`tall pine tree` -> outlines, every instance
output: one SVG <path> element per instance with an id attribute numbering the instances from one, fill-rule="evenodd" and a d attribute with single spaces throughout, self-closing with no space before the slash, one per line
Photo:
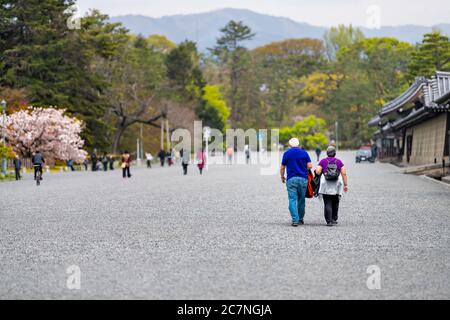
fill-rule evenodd
<path id="1" fill-rule="evenodd" d="M 248 26 L 244 25 L 241 21 L 237 22 L 232 20 L 225 27 L 221 29 L 222 36 L 217 40 L 217 44 L 215 48 L 211 49 L 211 52 L 224 64 L 228 66 L 230 77 L 230 92 L 228 96 L 229 103 L 231 110 L 231 118 L 233 125 L 237 124 L 239 120 L 238 100 L 239 82 L 240 73 L 243 71 L 243 57 L 248 53 L 247 49 L 243 46 L 243 42 L 251 40 L 255 35 Z"/>
<path id="2" fill-rule="evenodd" d="M 425 34 L 422 43 L 418 45 L 417 50 L 413 53 L 412 60 L 409 66 L 409 80 L 413 81 L 415 77 L 420 76 L 430 77 L 437 71 L 450 71 L 450 43 L 449 38 L 438 31 L 434 31 L 431 33 Z"/>
<path id="3" fill-rule="evenodd" d="M 105 58 L 113 54 L 115 47 L 114 43 L 125 31 L 116 24 L 110 24 L 106 22 L 107 17 L 95 11 L 81 20 L 81 29 L 69 29 L 68 21 L 73 13 L 70 8 L 74 4 L 74 0 L 9 0 L 1 3 L 0 12 L 0 86 L 12 88 L 22 88 L 26 90 L 29 102 L 36 106 L 56 106 L 66 108 L 72 113 L 86 122 L 87 126 L 84 135 L 88 147 L 94 147 L 105 148 L 108 143 L 107 136 L 107 126 L 102 120 L 105 102 L 102 98 L 102 92 L 108 84 L 92 70 L 92 64 L 96 57 Z"/>

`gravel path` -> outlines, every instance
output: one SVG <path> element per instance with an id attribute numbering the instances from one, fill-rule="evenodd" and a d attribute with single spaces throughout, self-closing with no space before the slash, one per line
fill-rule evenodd
<path id="1" fill-rule="evenodd" d="M 123 180 L 118 172 L 82 172 L 47 175 L 38 189 L 29 176 L 24 181 L 0 183 L 0 298 L 65 299 L 107 298 L 158 299 L 445 299 L 450 299 L 450 189 L 415 176 L 403 175 L 395 167 L 385 164 L 354 164 L 353 153 L 341 153 L 349 172 L 350 191 L 341 201 L 340 226 L 331 228 L 324 226 L 323 209 L 319 200 L 307 200 L 306 226 L 292 229 L 287 208 L 287 195 L 277 176 L 262 176 L 258 166 L 212 166 L 204 176 L 200 176 L 195 166 L 190 166 L 188 176 L 181 176 L 181 167 L 145 169 L 135 169 L 131 180 Z M 381 270 L 381 290 L 369 290 L 366 285 L 367 267 L 376 264 Z M 81 268 L 81 290 L 68 290 L 66 268 L 75 264 Z"/>

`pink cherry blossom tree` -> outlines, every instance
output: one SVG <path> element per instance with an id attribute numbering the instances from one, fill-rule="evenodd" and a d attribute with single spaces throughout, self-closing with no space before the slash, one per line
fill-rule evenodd
<path id="1" fill-rule="evenodd" d="M 6 136 L 8 142 L 19 156 L 25 157 L 29 157 L 36 151 L 40 151 L 46 159 L 53 160 L 72 160 L 75 162 L 82 162 L 86 157 L 87 153 L 83 150 L 84 142 L 80 136 L 84 126 L 83 122 L 75 118 L 67 116 L 64 109 L 46 108 L 38 108 L 30 107 L 27 109 L 16 112 L 8 116 L 6 122 Z"/>

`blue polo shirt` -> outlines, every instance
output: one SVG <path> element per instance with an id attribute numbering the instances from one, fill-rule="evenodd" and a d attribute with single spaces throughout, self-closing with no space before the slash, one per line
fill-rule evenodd
<path id="1" fill-rule="evenodd" d="M 311 162 L 309 154 L 305 151 L 299 148 L 292 148 L 284 153 L 282 161 L 282 165 L 287 168 L 287 181 L 294 177 L 299 177 L 303 178 L 308 179 L 308 173 L 307 164 Z"/>

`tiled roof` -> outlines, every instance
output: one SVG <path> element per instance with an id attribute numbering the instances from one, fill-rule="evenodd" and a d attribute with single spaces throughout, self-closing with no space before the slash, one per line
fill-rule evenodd
<path id="1" fill-rule="evenodd" d="M 393 122 L 391 126 L 393 130 L 397 130 L 402 128 L 411 122 L 421 119 L 425 118 L 430 115 L 429 114 L 426 109 L 427 108 L 423 107 L 419 109 L 413 109 L 408 115 Z"/>
<path id="2" fill-rule="evenodd" d="M 378 126 L 380 124 L 381 118 L 378 114 L 377 116 L 376 116 L 369 121 L 368 124 L 370 126 Z"/>
<path id="3" fill-rule="evenodd" d="M 420 101 L 419 105 L 423 105 L 425 108 L 417 109 L 428 113 L 450 112 L 450 72 L 437 71 L 431 79 L 427 79 L 423 77 L 416 78 L 416 81 L 400 96 L 384 105 L 376 117 L 372 118 L 367 125 L 371 126 L 380 125 L 383 117 L 391 113 L 399 110 L 409 103 Z M 422 116 L 422 113 L 418 114 L 414 109 L 410 114 L 398 120 L 394 123 L 392 128 L 396 129 L 401 125 L 407 122 L 411 122 L 415 117 Z"/>
<path id="4" fill-rule="evenodd" d="M 450 90 L 445 94 L 436 99 L 435 100 L 436 103 L 441 104 L 447 103 L 450 102 Z"/>
<path id="5" fill-rule="evenodd" d="M 446 72 L 438 71 L 427 83 L 426 87 L 424 88 L 425 106 L 428 111 L 435 112 L 449 111 L 448 105 L 448 101 L 450 98 L 450 72 Z"/>
<path id="6" fill-rule="evenodd" d="M 419 77 L 404 93 L 395 99 L 389 102 L 383 106 L 379 113 L 381 117 L 399 109 L 408 103 L 417 100 L 417 98 L 423 95 L 423 90 L 422 92 L 423 87 L 427 84 L 427 79 L 424 77 Z"/>

